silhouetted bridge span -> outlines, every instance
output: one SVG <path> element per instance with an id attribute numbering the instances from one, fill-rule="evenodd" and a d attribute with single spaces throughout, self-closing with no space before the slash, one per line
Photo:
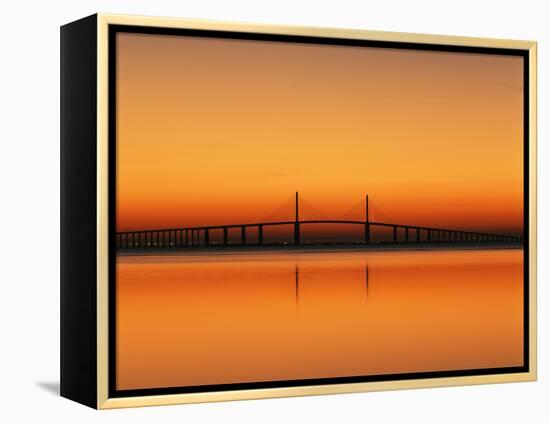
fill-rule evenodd
<path id="1" fill-rule="evenodd" d="M 522 243 L 522 237 L 512 235 L 477 232 L 443 228 L 398 224 L 385 222 L 370 221 L 368 210 L 368 195 L 365 202 L 366 209 L 365 220 L 349 220 L 329 219 L 299 220 L 298 215 L 298 193 L 296 193 L 296 211 L 294 220 L 276 221 L 219 225 L 195 226 L 189 227 L 157 229 L 123 232 L 116 233 L 116 245 L 118 249 L 186 248 L 217 246 L 235 247 L 242 246 L 271 246 L 275 244 L 264 242 L 264 228 L 289 225 L 293 228 L 293 241 L 290 245 L 304 245 L 301 239 L 301 228 L 308 225 L 319 224 L 344 225 L 357 225 L 363 227 L 363 240 L 354 244 L 391 243 L 452 243 L 456 244 L 465 243 L 471 244 L 480 243 Z M 382 241 L 373 239 L 372 229 L 376 227 L 390 229 L 390 239 Z M 232 243 L 229 238 L 229 230 L 240 230 L 240 242 Z M 247 229 L 257 229 L 257 236 L 254 243 L 247 239 Z M 211 242 L 212 234 L 217 231 L 221 232 L 221 243 Z M 317 242 L 318 245 L 335 244 L 342 244 L 337 242 Z M 288 245 L 279 242 L 275 245 Z"/>

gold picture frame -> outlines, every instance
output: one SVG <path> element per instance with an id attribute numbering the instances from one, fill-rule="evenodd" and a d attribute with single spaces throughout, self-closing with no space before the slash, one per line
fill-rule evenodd
<path id="1" fill-rule="evenodd" d="M 533 381 L 537 378 L 536 305 L 536 254 L 537 250 L 536 177 L 537 44 L 533 41 L 526 41 L 345 29 L 266 25 L 188 19 L 98 14 L 62 27 L 62 118 L 62 371 L 61 391 L 63 396 L 99 409 L 297 396 L 513 382 Z M 309 37 L 389 43 L 403 43 L 443 48 L 451 46 L 495 49 L 511 49 L 524 52 L 529 72 L 525 75 L 528 121 L 524 123 L 527 130 L 529 187 L 528 194 L 528 276 L 528 370 L 519 372 L 349 383 L 343 383 L 184 393 L 173 393 L 114 397 L 109 395 L 109 374 L 112 370 L 109 361 L 109 291 L 109 241 L 110 198 L 109 193 L 109 117 L 109 62 L 114 59 L 109 50 L 109 27 L 122 26 L 147 28 L 199 30 L 278 36 Z M 86 227 L 88 235 L 81 235 L 95 246 L 87 256 L 79 255 L 69 234 Z M 88 179 L 75 181 L 80 160 L 88 160 L 73 149 L 86 148 L 87 154 L 95 159 L 86 169 Z M 89 210 L 92 204 L 95 208 L 87 220 L 69 217 Z M 76 137 L 87 140 L 87 147 L 69 147 Z M 90 279 L 78 278 L 78 269 L 89 269 Z M 84 97 L 78 95 L 79 84 L 88 87 Z M 88 306 L 75 310 L 74 303 L 85 300 Z M 87 114 L 85 124 L 75 128 L 82 119 L 78 114 Z M 79 195 L 86 196 L 86 202 L 76 206 Z M 92 354 L 88 349 L 91 342 L 96 346 Z M 86 238 L 91 232 L 95 239 Z M 88 78 L 82 81 L 84 71 Z M 96 69 L 89 69 L 92 62 Z"/>

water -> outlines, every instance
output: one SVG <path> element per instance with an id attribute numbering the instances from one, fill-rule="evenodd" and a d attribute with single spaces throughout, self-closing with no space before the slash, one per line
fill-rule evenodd
<path id="1" fill-rule="evenodd" d="M 213 255 L 200 254 L 192 255 L 119 256 L 117 261 L 117 389 L 151 388 L 262 381 L 518 366 L 523 364 L 523 315 L 522 250 L 472 250 L 468 251 L 396 251 L 374 252 L 260 253 Z"/>

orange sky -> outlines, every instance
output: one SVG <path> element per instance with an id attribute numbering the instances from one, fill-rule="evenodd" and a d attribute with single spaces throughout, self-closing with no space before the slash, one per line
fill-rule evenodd
<path id="1" fill-rule="evenodd" d="M 523 58 L 507 56 L 233 40 L 160 35 L 117 34 L 117 231 L 139 229 L 261 221 L 297 192 L 329 216 L 340 216 L 369 195 L 371 203 L 395 223 L 518 233 L 522 229 L 523 197 Z M 288 212 L 286 218 L 293 219 L 292 205 L 289 201 Z"/>

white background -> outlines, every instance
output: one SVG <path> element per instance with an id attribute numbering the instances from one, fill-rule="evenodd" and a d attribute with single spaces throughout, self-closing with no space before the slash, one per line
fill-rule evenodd
<path id="1" fill-rule="evenodd" d="M 550 94 L 545 75 L 549 75 L 550 14 L 546 9 L 547 1 L 416 0 L 390 1 L 312 1 L 287 0 L 105 1 L 19 1 L 4 1 L 1 6 L 0 105 L 0 143 L 0 251 L 2 294 L 0 298 L 0 356 L 0 415 L 3 421 L 33 421 L 37 419 L 71 421 L 243 421 L 420 421 L 424 422 L 509 421 L 548 422 L 550 390 L 548 352 L 549 333 L 548 258 L 549 227 L 544 217 L 548 209 L 548 200 L 542 190 L 549 178 L 547 137 L 549 128 L 549 108 Z M 96 12 L 125 13 L 272 23 L 538 40 L 539 47 L 539 382 L 418 390 L 146 408 L 97 412 L 57 396 L 59 377 L 59 62 L 59 25 Z"/>

